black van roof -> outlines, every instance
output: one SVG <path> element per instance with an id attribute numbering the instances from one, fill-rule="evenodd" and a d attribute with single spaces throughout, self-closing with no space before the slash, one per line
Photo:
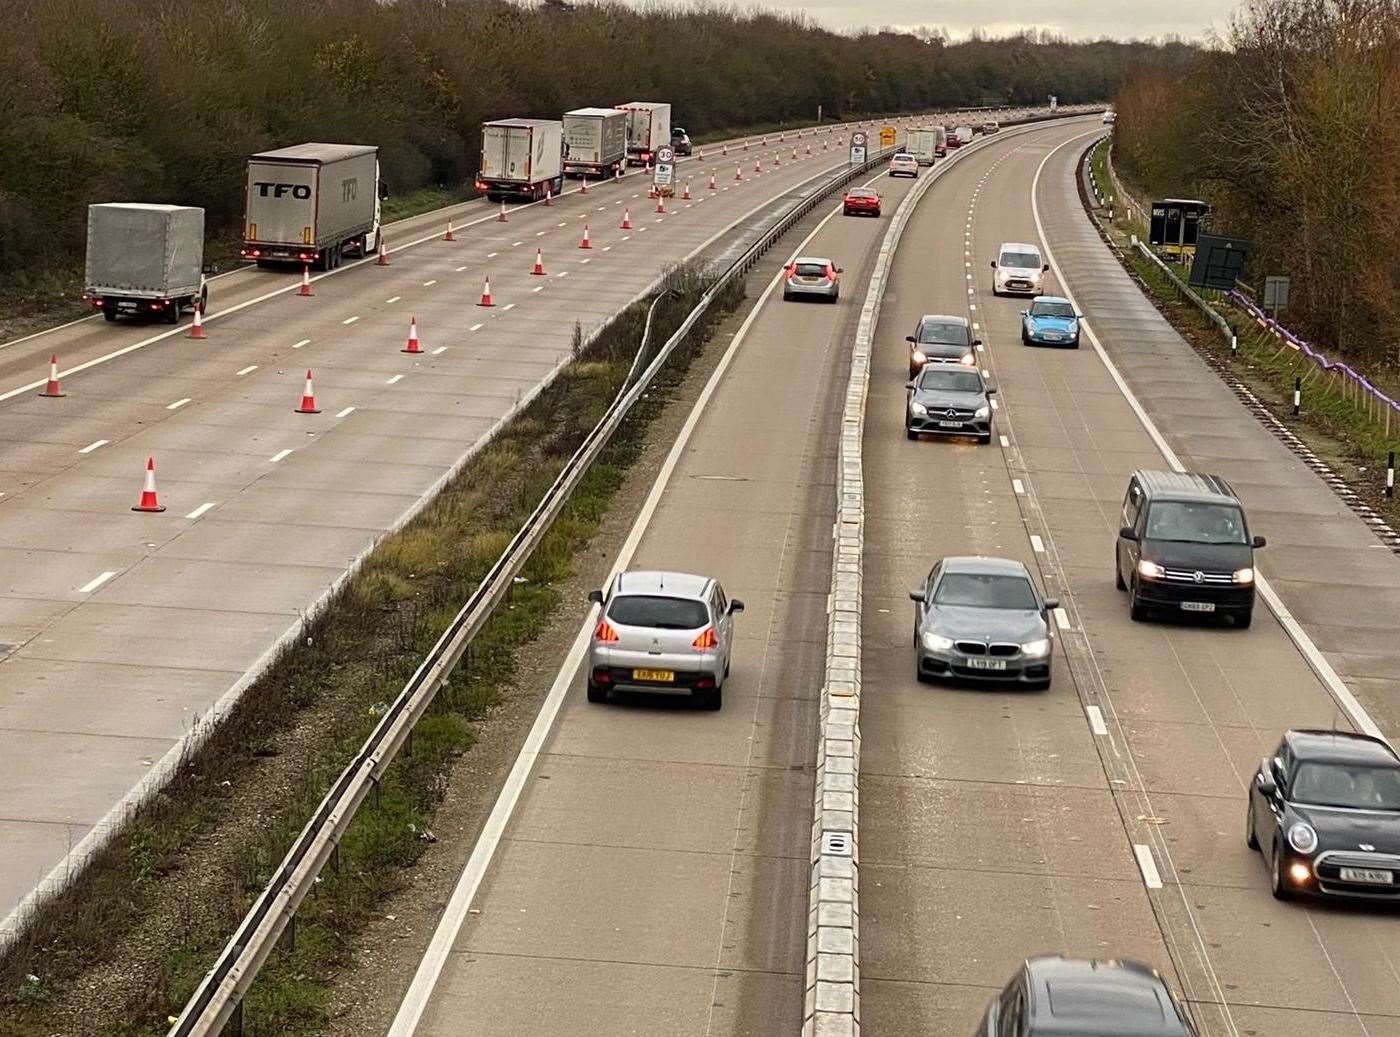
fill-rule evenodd
<path id="1" fill-rule="evenodd" d="M 1151 497 L 1184 500 L 1199 500 L 1222 499 L 1238 502 L 1237 495 L 1222 476 L 1191 472 L 1174 472 L 1140 469 L 1133 474 Z"/>

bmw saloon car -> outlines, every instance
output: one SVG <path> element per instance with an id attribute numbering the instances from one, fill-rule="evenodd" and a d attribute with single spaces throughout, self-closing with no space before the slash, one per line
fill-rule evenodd
<path id="1" fill-rule="evenodd" d="M 1053 296 L 1038 296 L 1032 302 L 1028 310 L 1022 311 L 1021 330 L 1021 341 L 1025 345 L 1067 346 L 1078 349 L 1080 344 L 1079 316 L 1070 300 Z"/>
<path id="2" fill-rule="evenodd" d="M 1050 687 L 1053 630 L 1049 615 L 1059 601 L 1041 596 L 1026 567 L 1018 561 L 972 556 L 946 557 L 933 566 L 923 584 L 909 593 L 914 605 L 914 640 L 916 655 L 916 675 L 919 680 L 950 678 L 1043 688 Z"/>
<path id="3" fill-rule="evenodd" d="M 986 385 L 980 370 L 953 364 L 926 364 L 913 379 L 905 384 L 908 391 L 905 420 L 907 439 L 916 440 L 923 434 L 950 436 L 976 436 L 980 443 L 991 443 L 993 421 L 991 398 L 997 390 Z"/>
<path id="4" fill-rule="evenodd" d="M 1400 759 L 1385 741 L 1363 734 L 1337 730 L 1289 730 L 1271 757 L 1263 760 L 1249 788 L 1246 839 L 1250 848 L 1259 850 L 1267 863 L 1272 894 L 1280 899 L 1306 894 L 1345 898 L 1400 899 Z"/>

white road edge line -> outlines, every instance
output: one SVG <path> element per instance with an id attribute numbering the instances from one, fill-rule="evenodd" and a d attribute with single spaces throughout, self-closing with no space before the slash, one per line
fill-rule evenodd
<path id="1" fill-rule="evenodd" d="M 191 398 L 182 398 L 167 405 L 165 409 L 172 411 L 177 409 L 191 402 Z"/>
<path id="2" fill-rule="evenodd" d="M 291 349 L 299 349 L 311 343 L 311 339 L 304 339 L 292 344 Z"/>
<path id="3" fill-rule="evenodd" d="M 1034 553 L 1045 553 L 1045 547 L 1042 538 L 1036 534 L 1031 534 L 1029 539 Z"/>
<path id="4" fill-rule="evenodd" d="M 269 458 L 269 463 L 277 463 L 289 456 L 294 451 L 290 448 L 287 448 L 280 451 Z"/>
<path id="5" fill-rule="evenodd" d="M 258 369 L 259 365 L 253 364 L 254 365 L 249 365 L 237 371 L 236 376 L 240 377 L 248 374 Z"/>
<path id="6" fill-rule="evenodd" d="M 86 584 L 78 589 L 78 593 L 88 594 L 94 591 L 118 574 L 118 571 L 104 571 Z"/>
<path id="7" fill-rule="evenodd" d="M 396 384 L 404 378 L 404 374 L 395 374 L 386 380 L 386 384 L 391 385 Z"/>
<path id="8" fill-rule="evenodd" d="M 1144 884 L 1149 889 L 1161 889 L 1163 885 L 1151 848 L 1144 844 L 1133 844 L 1133 850 L 1137 860 Z"/>
<path id="9" fill-rule="evenodd" d="M 1101 708 L 1096 705 L 1086 705 L 1085 710 L 1086 714 L 1092 733 L 1097 736 L 1106 736 L 1108 732 L 1103 716 Z"/>
<path id="10" fill-rule="evenodd" d="M 529 776 L 553 725 L 585 654 L 595 619 L 591 609 L 554 681 L 495 802 L 394 1019 L 386 1037 L 413 1037 L 445 964 L 493 858 Z M 739 348 L 782 276 L 781 271 L 774 275 L 739 328 L 696 401 L 669 452 L 604 584 L 608 583 L 630 563 L 694 431 Z M 790 254 L 795 258 L 840 210 L 837 205 Z"/>
<path id="11" fill-rule="evenodd" d="M 336 413 L 335 418 L 344 418 L 355 411 L 357 407 L 353 406 L 348 406 Z"/>
<path id="12" fill-rule="evenodd" d="M 186 519 L 197 519 L 216 506 L 216 502 L 205 502 L 197 507 L 185 516 Z"/>
<path id="13" fill-rule="evenodd" d="M 78 450 L 79 454 L 88 454 L 111 442 L 107 439 L 99 439 Z"/>

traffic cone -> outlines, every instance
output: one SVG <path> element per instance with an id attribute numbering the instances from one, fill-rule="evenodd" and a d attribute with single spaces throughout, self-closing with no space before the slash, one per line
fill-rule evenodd
<path id="1" fill-rule="evenodd" d="M 747 151 L 749 150 L 749 142 L 746 138 L 743 143 L 742 150 Z"/>
<path id="2" fill-rule="evenodd" d="M 507 213 L 505 200 L 502 199 L 500 207 L 500 211 L 498 217 L 498 222 L 507 222 Z"/>
<path id="3" fill-rule="evenodd" d="M 309 264 L 303 264 L 303 275 L 298 295 L 302 297 L 310 297 L 314 295 L 309 276 Z"/>
<path id="4" fill-rule="evenodd" d="M 743 179 L 741 167 L 736 164 L 736 172 L 734 178 L 736 182 L 742 181 Z"/>
<path id="5" fill-rule="evenodd" d="M 697 161 L 703 161 L 704 158 L 703 151 L 697 152 L 695 157 Z"/>
<path id="6" fill-rule="evenodd" d="M 630 221 L 630 214 L 629 210 L 625 208 L 624 211 L 624 215 L 621 224 L 620 229 L 624 230 L 628 230 L 632 229 L 632 225 Z"/>
<path id="7" fill-rule="evenodd" d="M 300 407 L 295 409 L 295 413 L 310 414 L 316 414 L 321 412 L 316 405 L 312 380 L 312 371 L 307 369 L 305 379 L 304 391 Z"/>
<path id="8" fill-rule="evenodd" d="M 552 189 L 547 187 L 544 203 L 545 207 L 552 207 Z"/>
<path id="9" fill-rule="evenodd" d="M 709 184 L 708 186 L 709 190 L 717 190 L 715 175 L 712 171 L 710 178 Z"/>
<path id="10" fill-rule="evenodd" d="M 193 323 L 188 337 L 192 339 L 204 339 L 207 337 L 202 324 L 202 307 L 197 302 L 193 309 Z"/>
<path id="11" fill-rule="evenodd" d="M 664 196 L 658 192 L 656 200 L 657 200 L 657 205 L 655 211 L 658 214 L 665 214 L 666 212 L 664 201 Z"/>
<path id="12" fill-rule="evenodd" d="M 155 463 L 153 457 L 148 457 L 143 488 L 139 504 L 130 509 L 139 512 L 149 512 L 156 513 L 166 511 L 165 507 L 159 504 L 155 481 Z"/>
<path id="13" fill-rule="evenodd" d="M 805 153 L 807 156 L 811 156 L 813 152 L 809 142 L 805 147 Z"/>
<path id="14" fill-rule="evenodd" d="M 384 236 L 381 232 L 379 239 L 378 248 L 378 256 L 376 265 L 381 266 L 390 266 L 387 254 Z"/>
<path id="15" fill-rule="evenodd" d="M 452 221 L 449 217 L 447 221 L 447 229 L 445 234 L 443 240 L 449 242 L 456 241 L 453 230 Z"/>
<path id="16" fill-rule="evenodd" d="M 622 179 L 623 173 L 621 164 L 614 167 L 614 177 L 615 181 L 619 181 Z"/>
<path id="17" fill-rule="evenodd" d="M 793 147 L 791 157 L 793 162 L 799 159 L 798 149 Z"/>
<path id="18" fill-rule="evenodd" d="M 537 248 L 536 260 L 530 274 L 536 276 L 544 276 L 545 272 L 542 259 L 542 250 Z"/>
<path id="19" fill-rule="evenodd" d="M 579 247 L 581 249 L 591 249 L 591 245 L 589 227 L 586 222 Z"/>
<path id="20" fill-rule="evenodd" d="M 781 167 L 781 156 L 777 153 L 775 153 L 774 158 L 774 167 Z"/>
<path id="21" fill-rule="evenodd" d="M 783 142 L 785 139 L 784 133 L 783 135 L 781 132 L 778 138 L 779 142 Z"/>
<path id="22" fill-rule="evenodd" d="M 586 172 L 582 174 L 580 194 L 586 195 L 588 191 Z"/>
<path id="23" fill-rule="evenodd" d="M 50 371 L 44 391 L 37 395 L 45 397 L 58 398 L 67 395 L 61 391 L 59 382 L 56 355 L 52 355 L 50 361 Z"/>
<path id="24" fill-rule="evenodd" d="M 728 152 L 727 147 L 727 143 L 722 145 L 722 155 L 727 157 Z"/>
<path id="25" fill-rule="evenodd" d="M 754 169 L 755 174 L 761 174 L 761 159 L 756 159 Z"/>
<path id="26" fill-rule="evenodd" d="M 480 299 L 478 305 L 482 307 L 490 307 L 494 305 L 491 295 L 489 275 L 484 278 L 484 285 L 482 294 Z"/>
<path id="27" fill-rule="evenodd" d="M 688 178 L 683 191 L 682 200 L 691 200 L 691 191 L 690 184 L 691 182 Z"/>
<path id="28" fill-rule="evenodd" d="M 401 351 L 408 354 L 418 354 L 422 352 L 419 341 L 416 317 L 411 316 L 410 321 L 410 326 L 407 343 Z"/>

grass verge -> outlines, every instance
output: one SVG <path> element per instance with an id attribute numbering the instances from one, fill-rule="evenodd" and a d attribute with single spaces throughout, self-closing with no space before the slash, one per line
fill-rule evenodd
<path id="1" fill-rule="evenodd" d="M 0 966 L 0 1031 L 10 1037 L 60 1034 L 135 1037 L 163 1034 L 338 772 L 622 385 L 645 320 L 645 301 L 621 313 L 561 375 L 552 390 L 514 419 L 408 527 L 384 539 L 297 645 L 284 653 L 167 789 L 138 813 L 66 894 L 45 909 Z M 299 912 L 294 938 L 285 937 L 245 1001 L 245 1034 L 312 1035 L 324 1029 L 329 981 L 348 960 L 355 935 L 430 840 L 432 817 L 453 758 L 471 749 L 475 727 L 496 702 L 532 636 L 544 629 L 575 555 L 593 535 L 653 419 L 715 322 L 738 305 L 743 289 L 737 284 L 695 333 L 588 474 L 530 562 L 510 601 L 495 614 L 416 730 L 411 749 L 392 764 L 377 799 L 359 812 L 334 863 Z M 700 274 L 685 268 L 667 278 L 680 295 L 659 305 L 653 336 L 668 336 L 707 286 Z"/>

